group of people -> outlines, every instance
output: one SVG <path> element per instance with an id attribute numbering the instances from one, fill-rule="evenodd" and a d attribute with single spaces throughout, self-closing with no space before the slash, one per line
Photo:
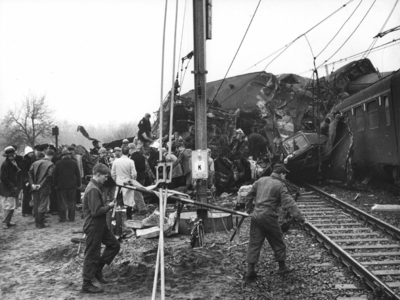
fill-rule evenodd
<path id="1" fill-rule="evenodd" d="M 5 148 L 4 153 L 5 159 L 1 166 L 0 177 L 1 182 L 0 187 L 0 192 L 4 213 L 2 224 L 3 229 L 7 229 L 15 225 L 11 220 L 14 212 L 18 205 L 18 197 L 22 198 L 22 217 L 34 216 L 35 220 L 35 226 L 41 229 L 46 227 L 46 213 L 59 214 L 59 222 L 74 221 L 75 215 L 76 203 L 80 202 L 81 194 L 79 189 L 81 185 L 84 174 L 82 160 L 81 156 L 76 154 L 75 147 L 70 145 L 62 150 L 59 156 L 54 146 L 46 144 L 37 146 L 33 149 L 29 146 L 26 147 L 23 156 L 16 154 L 17 146 L 9 146 Z"/>

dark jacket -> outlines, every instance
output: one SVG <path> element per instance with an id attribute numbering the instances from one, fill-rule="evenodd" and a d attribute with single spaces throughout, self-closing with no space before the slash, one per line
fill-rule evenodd
<path id="1" fill-rule="evenodd" d="M 146 160 L 144 156 L 140 153 L 137 151 L 135 152 L 133 152 L 130 158 L 134 161 L 136 170 L 137 172 L 137 181 L 141 182 L 141 181 L 145 179 L 146 175 Z"/>
<path id="2" fill-rule="evenodd" d="M 55 188 L 62 189 L 78 188 L 81 184 L 81 181 L 79 169 L 77 162 L 72 160 L 71 158 L 66 157 L 57 162 L 55 168 L 53 178 L 53 183 Z"/>
<path id="3" fill-rule="evenodd" d="M 110 169 L 111 169 L 111 165 L 109 161 L 109 160 L 105 154 L 104 156 L 100 157 L 99 162 L 100 163 L 106 166 Z M 117 184 L 115 182 L 114 180 L 110 175 L 107 180 L 104 182 L 103 186 L 106 187 L 111 187 Z"/>
<path id="4" fill-rule="evenodd" d="M 148 141 L 143 137 L 143 135 L 141 134 L 146 133 L 147 137 L 151 138 L 150 137 L 151 129 L 151 125 L 150 120 L 148 120 L 145 118 L 144 118 L 139 122 L 138 126 L 139 130 L 138 134 L 138 138 L 143 142 L 144 142 Z"/>
<path id="5" fill-rule="evenodd" d="M 277 210 L 278 206 L 282 205 L 283 209 L 289 211 L 293 217 L 300 220 L 304 219 L 296 203 L 291 196 L 288 191 L 285 184 L 281 180 L 279 174 L 273 173 L 268 177 L 263 177 L 255 182 L 246 197 L 246 211 L 252 206 L 254 200 L 254 214 L 259 215 L 266 213 L 272 216 L 278 217 Z"/>
<path id="6" fill-rule="evenodd" d="M 0 188 L 0 194 L 5 197 L 17 197 L 18 195 L 18 189 L 17 174 L 19 170 L 19 168 L 15 165 L 8 159 L 7 159 L 2 163 L 0 171 L 0 181 L 1 179 Z"/>
<path id="7" fill-rule="evenodd" d="M 33 163 L 30 169 L 29 174 L 29 181 L 30 185 L 34 184 L 36 185 L 40 185 L 39 191 L 44 195 L 50 194 L 51 190 L 52 178 L 54 170 L 54 165 L 49 158 L 44 158 L 40 160 Z"/>
<path id="8" fill-rule="evenodd" d="M 21 163 L 21 169 L 20 174 L 21 172 L 20 181 L 20 186 L 24 191 L 25 192 L 29 192 L 30 188 L 29 181 L 29 177 L 28 173 L 31 166 L 36 159 L 34 155 L 31 157 L 30 157 L 27 155 L 25 155 Z"/>
<path id="9" fill-rule="evenodd" d="M 89 228 L 94 230 L 99 227 L 106 226 L 106 212 L 110 211 L 111 207 L 105 204 L 102 191 L 101 186 L 95 179 L 91 179 L 85 190 L 83 198 L 83 203 L 82 207 L 84 219 L 83 230 L 85 233 Z"/>

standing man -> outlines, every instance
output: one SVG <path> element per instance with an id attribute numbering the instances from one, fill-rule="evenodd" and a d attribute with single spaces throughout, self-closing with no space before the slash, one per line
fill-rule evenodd
<path id="1" fill-rule="evenodd" d="M 68 217 L 69 221 L 75 221 L 76 193 L 77 187 L 80 187 L 81 183 L 79 168 L 77 163 L 70 158 L 72 153 L 67 150 L 69 149 L 63 149 L 61 156 L 62 159 L 56 163 L 54 173 L 53 179 L 54 185 L 57 190 L 58 205 L 58 209 L 60 218 L 60 222 L 66 222 L 66 214 L 68 210 Z"/>
<path id="2" fill-rule="evenodd" d="M 55 152 L 51 149 L 47 149 L 45 152 L 45 156 L 44 158 L 33 163 L 29 171 L 29 181 L 32 191 L 34 202 L 34 213 L 36 226 L 40 229 L 45 228 L 45 214 L 50 203 L 50 197 L 52 182 L 52 178 L 54 170 L 54 165 L 51 161 L 55 154 Z"/>
<path id="3" fill-rule="evenodd" d="M 121 151 L 123 150 L 119 147 L 115 147 L 114 149 L 114 153 L 115 159 L 119 159 L 122 155 Z"/>
<path id="4" fill-rule="evenodd" d="M 142 185 L 144 185 L 144 183 L 146 175 L 146 160 L 144 156 L 139 151 L 136 147 L 134 143 L 129 143 L 128 146 L 130 157 L 130 159 L 134 161 L 136 172 L 137 170 L 137 178 L 136 180 Z"/>
<path id="5" fill-rule="evenodd" d="M 286 265 L 286 247 L 278 220 L 277 208 L 280 204 L 291 213 L 292 216 L 302 222 L 304 222 L 304 218 L 298 208 L 296 203 L 290 195 L 283 181 L 288 171 L 283 164 L 276 164 L 273 169 L 273 173 L 268 177 L 263 177 L 254 183 L 246 198 L 246 211 L 250 212 L 254 201 L 254 211 L 251 217 L 250 234 L 250 239 L 248 247 L 247 256 L 248 270 L 245 278 L 250 281 L 256 279 L 255 265 L 259 262 L 260 253 L 264 240 L 267 239 L 274 253 L 275 258 L 279 265 L 278 274 L 284 274 L 294 271 L 294 267 L 290 267 Z"/>
<path id="6" fill-rule="evenodd" d="M 132 160 L 128 158 L 129 150 L 126 146 L 125 148 L 122 148 L 122 156 L 118 159 L 113 162 L 111 173 L 112 177 L 117 184 L 122 185 L 132 179 L 136 180 L 137 174 L 135 164 Z M 127 216 L 127 219 L 132 219 L 132 211 L 135 204 L 135 199 L 137 203 L 136 204 L 139 209 L 139 214 L 144 215 L 147 213 L 147 208 L 144 202 L 143 197 L 135 197 L 135 191 L 129 189 L 123 188 L 122 191 L 124 205 L 128 206 L 126 212 Z"/>
<path id="7" fill-rule="evenodd" d="M 143 149 L 145 154 L 148 154 L 149 150 L 149 145 L 152 140 L 151 130 L 150 115 L 149 113 L 146 113 L 143 119 L 139 122 L 138 126 L 139 130 L 138 135 L 139 140 L 142 141 L 143 145 Z"/>
<path id="8" fill-rule="evenodd" d="M 77 162 L 80 174 L 81 182 L 83 181 L 84 175 L 84 171 L 83 167 L 82 156 L 77 154 L 74 146 L 70 146 L 67 148 L 71 153 L 71 159 Z M 81 203 L 81 192 L 79 188 L 78 188 L 76 192 L 76 202 L 77 204 Z"/>
<path id="9" fill-rule="evenodd" d="M 22 205 L 22 216 L 25 217 L 32 214 L 32 208 L 29 204 L 31 200 L 31 188 L 29 182 L 29 171 L 31 166 L 35 160 L 34 152 L 32 148 L 30 146 L 26 146 L 24 152 L 24 156 L 21 165 L 21 183 L 23 194 Z"/>
<path id="10" fill-rule="evenodd" d="M 95 139 L 92 142 L 93 148 L 90 149 L 90 154 L 93 155 L 99 155 L 98 151 L 100 148 L 99 141 Z"/>
<path id="11" fill-rule="evenodd" d="M 4 213 L 4 217 L 2 223 L 3 229 L 7 229 L 12 226 L 15 226 L 16 224 L 11 222 L 12 217 L 17 205 L 18 189 L 17 174 L 20 170 L 16 163 L 15 158 L 15 150 L 11 145 L 5 148 L 4 156 L 7 157 L 3 163 L 2 163 L 0 171 L 0 178 L 1 182 L 0 189 L 3 209 Z"/>
<path id="12" fill-rule="evenodd" d="M 106 224 L 106 215 L 115 205 L 114 200 L 106 205 L 100 188 L 110 175 L 110 171 L 104 164 L 96 164 L 93 169 L 93 176 L 85 190 L 83 200 L 83 209 L 84 221 L 83 230 L 86 235 L 86 245 L 83 266 L 83 278 L 82 293 L 102 293 L 103 289 L 93 285 L 92 281 L 94 277 L 101 283 L 107 283 L 103 276 L 102 271 L 105 264 L 110 265 L 114 258 L 119 252 L 121 246 Z M 101 244 L 107 245 L 101 256 Z"/>
<path id="13" fill-rule="evenodd" d="M 185 142 L 182 142 L 177 145 L 178 154 L 179 153 L 177 161 L 176 161 L 173 166 L 174 168 L 176 164 L 180 163 L 182 167 L 185 184 L 186 188 L 189 189 L 192 183 L 191 180 L 192 179 L 191 174 L 191 155 L 192 151 L 191 149 L 187 149 L 185 145 Z"/>

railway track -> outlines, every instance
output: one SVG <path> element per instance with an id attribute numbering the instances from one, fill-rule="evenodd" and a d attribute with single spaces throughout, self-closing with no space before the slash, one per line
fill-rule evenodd
<path id="1" fill-rule="evenodd" d="M 371 288 L 379 293 L 385 294 L 388 299 L 400 299 L 400 230 L 393 226 L 380 220 L 369 214 L 311 185 L 303 183 L 314 192 L 299 197 L 297 201 L 299 207 L 307 221 L 303 227 L 328 249 L 365 282 Z"/>

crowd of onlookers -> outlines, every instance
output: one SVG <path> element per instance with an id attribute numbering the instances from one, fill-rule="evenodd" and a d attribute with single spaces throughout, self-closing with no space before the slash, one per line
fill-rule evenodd
<path id="1" fill-rule="evenodd" d="M 18 206 L 20 199 L 23 217 L 34 216 L 36 227 L 41 228 L 46 228 L 46 214 L 59 215 L 59 222 L 74 222 L 76 207 L 81 202 L 81 195 L 92 174 L 85 172 L 85 164 L 83 155 L 77 154 L 77 149 L 75 145 L 65 145 L 57 150 L 53 145 L 45 144 L 33 147 L 26 146 L 22 155 L 17 154 L 17 146 L 7 146 L 4 152 L 5 160 L 1 167 L 0 182 L 0 191 L 4 216 L 1 226 L 5 229 L 15 225 L 12 221 L 13 212 Z M 103 199 L 106 203 L 118 198 L 117 184 L 122 185 L 131 181 L 146 186 L 154 184 L 156 178 L 154 170 L 149 163 L 149 155 L 148 150 L 140 140 L 136 138 L 131 143 L 125 138 L 121 146 L 110 150 L 100 146 L 98 141 L 93 142 L 93 147 L 90 151 L 90 160 L 103 164 L 109 168 L 111 175 L 103 184 Z M 167 148 L 162 148 L 162 159 L 172 162 L 172 180 L 168 187 L 172 189 L 180 186 L 187 187 L 191 186 L 191 149 L 186 149 L 184 141 L 179 141 L 172 146 L 174 151 L 169 154 Z M 132 218 L 133 213 L 145 215 L 148 211 L 142 194 L 128 189 L 122 189 L 120 197 L 126 209 L 128 219 Z M 209 169 L 213 172 L 213 160 L 209 156 Z M 111 222 L 110 215 L 107 222 Z"/>

